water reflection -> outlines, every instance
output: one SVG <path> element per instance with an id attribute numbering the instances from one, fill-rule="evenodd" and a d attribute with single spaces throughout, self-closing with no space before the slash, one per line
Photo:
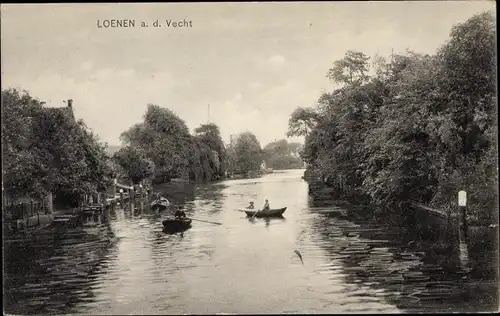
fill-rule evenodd
<path id="1" fill-rule="evenodd" d="M 164 234 L 162 221 L 172 210 L 152 211 L 147 201 L 110 210 L 107 224 L 81 229 L 52 231 L 34 235 L 26 240 L 6 245 L 6 311 L 12 313 L 146 314 L 285 313 L 326 313 L 434 311 L 467 311 L 492 307 L 497 290 L 491 279 L 480 279 L 470 271 L 462 269 L 458 254 L 437 241 L 428 242 L 416 237 L 411 227 L 402 227 L 389 219 L 378 221 L 369 216 L 356 216 L 348 210 L 337 207 L 311 207 L 307 195 L 307 184 L 301 180 L 302 171 L 293 171 L 247 180 L 234 180 L 199 187 L 190 200 L 190 191 L 173 201 L 174 206 L 183 205 L 187 216 L 209 222 L 193 221 L 192 228 L 178 234 Z M 251 218 L 238 211 L 252 201 L 258 206 L 268 197 L 272 207 L 288 207 L 284 218 Z M 300 252 L 303 263 L 294 252 Z"/>
<path id="2" fill-rule="evenodd" d="M 194 200 L 196 196 L 196 185 L 192 183 L 176 182 L 161 184 L 154 186 L 154 192 L 160 194 L 168 199 L 173 205 L 182 204 Z"/>
<path id="3" fill-rule="evenodd" d="M 71 312 L 80 304 L 95 301 L 94 289 L 99 287 L 98 275 L 105 273 L 108 268 L 108 264 L 116 254 L 116 240 L 110 232 L 109 226 L 103 225 L 97 227 L 89 233 L 82 228 L 60 231 L 53 229 L 41 232 L 29 239 L 21 242 L 4 243 L 5 268 L 4 272 L 5 286 L 4 299 L 6 312 L 18 314 L 33 314 Z"/>
<path id="4" fill-rule="evenodd" d="M 287 221 L 285 217 L 261 218 L 245 216 L 247 217 L 245 218 L 252 224 L 260 223 L 264 222 L 266 227 L 268 227 L 272 224 L 270 223 L 278 223 L 282 224 Z"/>
<path id="5" fill-rule="evenodd" d="M 426 312 L 472 311 L 482 307 L 486 310 L 491 310 L 492 296 L 486 299 L 490 301 L 489 306 L 479 306 L 470 303 L 471 295 L 470 286 L 475 287 L 477 282 L 471 279 L 467 269 L 463 270 L 456 252 L 450 254 L 450 249 L 442 244 L 415 240 L 381 221 L 373 223 L 365 222 L 358 225 L 348 221 L 342 221 L 330 215 L 312 217 L 311 225 L 320 237 L 318 244 L 333 258 L 342 261 L 346 284 L 352 285 L 353 296 L 367 296 L 366 291 L 355 290 L 361 285 L 367 286 L 376 292 L 388 302 L 403 310 L 417 312 Z"/>
<path id="6" fill-rule="evenodd" d="M 192 210 L 199 209 L 203 209 L 207 211 L 211 214 L 216 214 L 224 209 L 224 199 L 226 198 L 225 191 L 227 189 L 227 185 L 222 183 L 216 184 L 209 184 L 201 185 L 197 187 L 196 197 L 191 201 L 186 204 Z"/>

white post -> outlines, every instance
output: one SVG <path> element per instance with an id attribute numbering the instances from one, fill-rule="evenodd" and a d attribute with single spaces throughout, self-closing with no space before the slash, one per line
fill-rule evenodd
<path id="1" fill-rule="evenodd" d="M 52 192 L 48 192 L 46 196 L 47 210 L 49 214 L 53 213 L 53 197 Z"/>
<path id="2" fill-rule="evenodd" d="M 459 256 L 461 264 L 464 268 L 468 266 L 468 251 L 466 239 L 467 237 L 467 196 L 466 191 L 462 190 L 458 192 L 458 200 L 459 212 L 458 216 L 459 252 Z"/>

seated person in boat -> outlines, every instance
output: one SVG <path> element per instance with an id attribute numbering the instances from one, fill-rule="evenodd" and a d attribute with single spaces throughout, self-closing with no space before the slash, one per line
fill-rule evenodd
<path id="1" fill-rule="evenodd" d="M 183 211 L 181 207 L 179 207 L 174 214 L 175 218 L 185 218 L 186 216 L 185 212 Z"/>
<path id="2" fill-rule="evenodd" d="M 249 206 L 247 206 L 247 209 L 254 209 L 254 202 L 250 202 Z"/>
<path id="3" fill-rule="evenodd" d="M 265 201 L 265 203 L 263 209 L 263 211 L 269 210 L 270 208 L 269 203 L 267 198 Z"/>
<path id="4" fill-rule="evenodd" d="M 161 193 L 156 193 L 156 200 L 160 202 L 169 202 L 168 199 L 167 199 L 164 197 L 159 194 Z"/>

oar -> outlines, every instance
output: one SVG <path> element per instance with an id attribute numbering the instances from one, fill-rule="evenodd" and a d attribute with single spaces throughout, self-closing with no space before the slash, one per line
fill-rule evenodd
<path id="1" fill-rule="evenodd" d="M 257 210 L 254 214 L 251 219 L 253 219 L 255 216 L 260 210 Z"/>
<path id="2" fill-rule="evenodd" d="M 214 222 L 203 220 L 191 218 L 189 219 L 193 220 L 203 222 L 209 223 L 217 225 L 222 225 L 222 223 Z"/>

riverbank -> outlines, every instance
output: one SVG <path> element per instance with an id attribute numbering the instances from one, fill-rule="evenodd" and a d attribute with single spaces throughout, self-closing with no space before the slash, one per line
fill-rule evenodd
<path id="1" fill-rule="evenodd" d="M 53 210 L 51 213 L 43 213 L 35 214 L 16 220 L 6 220 L 3 222 L 4 232 L 4 237 L 8 239 L 11 237 L 16 238 L 19 234 L 32 233 L 42 230 L 58 222 L 66 222 L 73 220 L 81 215 L 78 211 L 82 211 L 86 208 L 67 207 L 69 208 L 62 208 Z M 119 196 L 115 196 L 114 198 L 108 198 L 102 207 L 106 208 L 111 206 L 119 200 Z M 129 199 L 127 195 L 125 199 Z"/>
<path id="2" fill-rule="evenodd" d="M 4 236 L 7 237 L 13 234 L 27 232 L 34 232 L 45 228 L 51 225 L 58 216 L 64 216 L 73 214 L 76 210 L 73 208 L 69 208 L 67 209 L 63 209 L 55 210 L 51 213 L 47 214 L 37 214 L 21 219 L 10 221 L 4 222 Z"/>

